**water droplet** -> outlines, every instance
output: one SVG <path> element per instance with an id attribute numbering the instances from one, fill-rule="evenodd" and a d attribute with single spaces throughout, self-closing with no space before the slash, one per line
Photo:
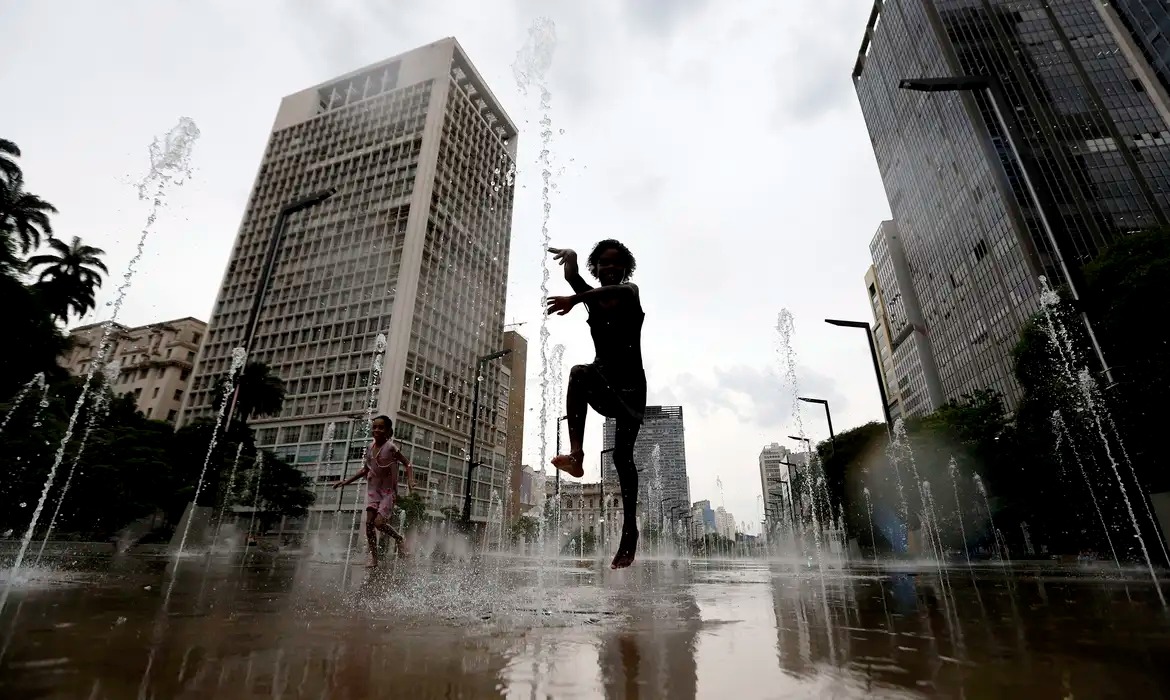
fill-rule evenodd
<path id="1" fill-rule="evenodd" d="M 27 506 L 27 502 L 21 502 L 19 505 L 20 508 L 26 508 Z"/>

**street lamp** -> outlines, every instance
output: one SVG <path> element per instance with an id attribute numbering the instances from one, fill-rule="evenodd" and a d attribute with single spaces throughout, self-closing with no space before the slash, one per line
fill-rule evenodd
<path id="1" fill-rule="evenodd" d="M 512 349 L 504 349 L 478 358 L 476 366 L 475 385 L 473 395 L 473 402 L 468 455 L 467 474 L 465 486 L 465 498 L 462 516 L 462 524 L 465 529 L 471 526 L 471 510 L 472 480 L 473 472 L 476 466 L 475 457 L 481 379 L 486 365 L 511 353 Z"/>
<path id="2" fill-rule="evenodd" d="M 823 399 L 803 397 L 798 397 L 798 400 L 803 402 L 823 405 L 825 410 L 831 442 L 831 443 L 835 452 L 835 438 L 829 405 L 828 401 Z"/>
<path id="3" fill-rule="evenodd" d="M 870 324 L 865 322 L 833 319 L 825 319 L 826 323 L 840 327 L 858 328 L 865 330 L 880 394 L 883 412 L 887 425 L 888 431 L 892 433 L 893 429 L 893 422 L 889 408 L 889 404 L 884 382 L 882 377 L 880 364 Z"/>
<path id="4" fill-rule="evenodd" d="M 337 192 L 336 188 L 331 187 L 314 193 L 285 205 L 280 211 L 269 239 L 264 262 L 253 296 L 248 318 L 245 327 L 243 346 L 246 358 L 251 351 L 265 295 L 275 269 L 279 250 L 284 238 L 288 216 L 326 201 Z M 238 403 L 241 382 L 241 377 L 237 375 L 230 404 L 224 424 L 226 431 L 230 429 Z"/>
<path id="5" fill-rule="evenodd" d="M 903 79 L 899 82 L 899 88 L 911 91 L 930 93 L 941 92 L 973 92 L 980 91 L 987 95 L 989 104 L 1003 134 L 1008 147 L 1018 164 L 1027 193 L 1031 200 L 1073 300 L 1079 312 L 1094 352 L 1109 385 L 1113 384 L 1112 372 L 1105 360 L 1103 353 L 1087 314 L 1082 307 L 1074 280 L 1061 252 L 1055 233 L 1035 186 L 1029 164 L 1023 157 L 1008 121 L 1004 108 L 1008 103 L 998 82 L 993 76 L 963 75 L 954 77 Z"/>

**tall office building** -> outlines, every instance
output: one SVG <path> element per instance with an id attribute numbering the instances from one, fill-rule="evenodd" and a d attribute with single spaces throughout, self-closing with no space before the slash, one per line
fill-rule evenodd
<path id="1" fill-rule="evenodd" d="M 330 527 L 337 496 L 327 482 L 354 471 L 364 447 L 366 410 L 395 418 L 395 436 L 415 465 L 416 483 L 432 509 L 462 506 L 473 390 L 478 380 L 481 391 L 472 518 L 483 520 L 494 491 L 504 499 L 506 482 L 504 369 L 499 361 L 477 362 L 504 347 L 503 319 L 513 193 L 504 180 L 515 160 L 517 130 L 456 41 L 450 37 L 290 95 L 281 102 L 217 299 L 206 343 L 199 357 L 183 420 L 214 415 L 212 384 L 230 368 L 232 349 L 243 344 L 246 323 L 268 247 L 275 234 L 278 253 L 260 314 L 251 354 L 285 381 L 286 399 L 280 416 L 254 421 L 259 444 L 291 459 L 314 480 L 318 500 L 307 527 Z M 333 187 L 334 195 L 289 217 L 281 237 L 273 228 L 281 209 L 300 198 Z M 380 383 L 372 375 L 377 336 L 387 337 Z M 350 501 L 342 509 L 343 522 L 350 523 Z M 305 523 L 289 523 L 287 529 L 305 528 Z"/>
<path id="2" fill-rule="evenodd" d="M 527 340 L 512 329 L 504 333 L 504 348 L 511 351 L 503 360 L 508 380 L 507 394 L 506 433 L 504 440 L 509 483 L 509 494 L 508 517 L 511 522 L 516 522 L 523 513 L 521 492 L 523 448 L 523 434 L 525 411 Z"/>
<path id="3" fill-rule="evenodd" d="M 776 443 L 763 447 L 758 459 L 764 513 L 765 531 L 770 529 L 779 522 L 783 522 L 787 511 L 789 468 L 785 462 L 790 462 L 790 450 Z"/>
<path id="4" fill-rule="evenodd" d="M 635 445 L 634 458 L 639 471 L 638 511 L 644 523 L 649 513 L 657 520 L 661 511 L 667 519 L 672 508 L 677 512 L 685 512 L 691 502 L 686 466 L 683 411 L 682 406 L 647 406 L 644 420 Z M 615 443 L 616 421 L 607 417 L 603 429 L 603 442 L 602 473 L 607 484 L 619 484 L 611 453 Z M 657 495 L 653 502 L 649 496 L 652 490 Z M 657 460 L 653 457 L 657 446 L 659 454 Z"/>
<path id="5" fill-rule="evenodd" d="M 895 222 L 884 221 L 869 244 L 871 256 L 874 262 L 866 276 L 867 291 L 875 321 L 874 329 L 887 395 L 891 405 L 891 417 L 895 419 L 925 415 L 945 404 L 942 388 L 910 269 Z"/>
<path id="6" fill-rule="evenodd" d="M 997 389 L 1014 405 L 1020 394 L 1013 375 L 1011 352 L 1023 324 L 1038 307 L 1040 274 L 1063 283 L 1059 255 L 1074 274 L 1108 243 L 1126 232 L 1166 222 L 1170 203 L 1170 130 L 1157 103 L 1155 74 L 1140 52 L 1123 50 L 1135 37 L 1109 19 L 1096 0 L 980 0 L 879 0 L 871 15 L 853 76 L 935 360 L 944 400 L 986 388 Z M 1014 124 L 1013 133 L 1025 157 L 1023 165 L 1010 151 L 987 92 L 919 93 L 898 88 L 904 78 L 989 75 L 1003 88 L 1002 113 Z M 1038 196 L 1033 200 L 1024 184 L 1022 164 L 1030 174 Z M 1166 7 L 1160 2 L 1152 11 L 1165 18 Z"/>

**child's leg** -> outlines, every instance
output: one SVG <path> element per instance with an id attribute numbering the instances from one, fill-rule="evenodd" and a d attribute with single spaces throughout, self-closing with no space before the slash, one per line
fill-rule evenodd
<path id="1" fill-rule="evenodd" d="M 588 406 L 589 385 L 591 369 L 586 365 L 578 365 L 571 368 L 566 395 L 568 432 L 570 444 L 570 451 L 568 455 L 559 455 L 553 459 L 553 465 L 576 478 L 583 477 L 583 442 Z"/>
<path id="2" fill-rule="evenodd" d="M 376 563 L 378 551 L 377 544 L 376 524 L 377 512 L 373 507 L 366 510 L 366 520 L 365 525 L 367 541 L 372 563 Z"/>
<path id="3" fill-rule="evenodd" d="M 638 473 L 633 459 L 634 447 L 640 428 L 640 421 L 626 419 L 619 419 L 616 424 L 613 460 L 618 473 L 621 490 L 623 507 L 623 528 L 618 550 L 611 565 L 615 569 L 628 567 L 634 562 L 639 534 L 637 527 L 636 512 L 638 493 Z"/>

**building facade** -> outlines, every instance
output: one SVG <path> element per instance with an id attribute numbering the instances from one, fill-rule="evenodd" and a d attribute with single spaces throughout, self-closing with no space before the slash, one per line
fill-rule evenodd
<path id="1" fill-rule="evenodd" d="M 875 321 L 874 328 L 885 383 L 893 419 L 923 416 L 944 405 L 942 386 L 909 266 L 895 222 L 886 221 L 881 224 L 871 242 L 870 249 L 873 264 L 866 276 L 867 292 Z"/>
<path id="2" fill-rule="evenodd" d="M 258 443 L 292 460 L 314 480 L 318 498 L 307 523 L 290 522 L 288 529 L 329 528 L 336 505 L 328 483 L 355 469 L 369 431 L 364 416 L 383 412 L 395 419 L 395 437 L 414 464 L 417 486 L 433 511 L 462 505 L 467 466 L 473 390 L 478 381 L 481 391 L 472 518 L 483 522 L 494 494 L 503 500 L 507 486 L 505 369 L 498 360 L 479 368 L 479 358 L 501 350 L 513 196 L 505 175 L 514 167 L 517 130 L 456 41 L 450 37 L 293 94 L 282 100 L 222 283 L 182 420 L 215 414 L 211 387 L 229 368 L 233 348 L 243 345 L 247 319 L 279 211 L 291 202 L 331 187 L 335 194 L 287 220 L 251 348 L 251 359 L 267 363 L 286 384 L 286 400 L 280 416 L 256 421 Z M 374 370 L 381 341 L 385 343 L 380 375 Z M 348 524 L 354 503 L 342 507 L 341 519 Z"/>
<path id="3" fill-rule="evenodd" d="M 685 436 L 683 410 L 681 406 L 648 406 L 635 446 L 634 459 L 639 472 L 638 513 L 643 523 L 652 522 L 657 523 L 664 518 L 669 518 L 670 509 L 683 510 L 691 503 L 686 466 Z M 607 418 L 603 427 L 602 473 L 605 481 L 617 485 L 618 479 L 611 452 L 615 444 L 616 420 Z"/>
<path id="4" fill-rule="evenodd" d="M 579 533 L 587 533 L 598 538 L 598 542 L 616 542 L 620 537 L 623 517 L 620 493 L 607 484 L 601 483 L 562 482 L 560 495 L 561 505 L 560 520 L 564 536 L 572 537 Z"/>
<path id="5" fill-rule="evenodd" d="M 788 487 L 790 475 L 788 465 L 784 462 L 791 462 L 789 449 L 775 442 L 764 447 L 759 455 L 758 462 L 764 511 L 764 532 L 769 531 L 778 521 L 783 522 L 787 509 Z"/>
<path id="6" fill-rule="evenodd" d="M 733 515 L 721 506 L 714 511 L 715 531 L 719 536 L 732 541 L 736 541 L 736 535 L 738 528 Z"/>
<path id="7" fill-rule="evenodd" d="M 502 361 L 507 372 L 508 382 L 506 420 L 504 441 L 509 483 L 509 503 L 508 516 L 510 522 L 514 522 L 523 514 L 521 491 L 525 406 L 527 343 L 525 338 L 513 330 L 504 332 L 504 348 L 511 351 Z"/>
<path id="8" fill-rule="evenodd" d="M 134 396 L 138 410 L 147 418 L 175 423 L 191 382 L 191 374 L 200 345 L 207 333 L 207 323 L 190 317 L 136 327 L 127 327 L 116 324 L 111 338 L 112 346 L 109 357 L 118 363 L 120 371 L 111 390 L 118 395 L 130 394 Z M 70 330 L 71 349 L 61 358 L 61 365 L 74 376 L 85 376 L 99 355 L 105 324 L 90 324 Z"/>
<path id="9" fill-rule="evenodd" d="M 715 518 L 715 512 L 711 507 L 710 500 L 701 500 L 692 504 L 691 508 L 690 529 L 690 536 L 692 540 L 702 539 L 717 532 L 717 524 Z"/>
<path id="10" fill-rule="evenodd" d="M 1116 237 L 1134 230 L 1165 223 L 1170 205 L 1170 130 L 1158 104 L 1156 74 L 1139 52 L 1123 50 L 1135 42 L 1127 30 L 1113 28 L 1096 0 L 1051 3 L 1039 0 L 879 0 L 871 14 L 853 77 L 938 371 L 943 400 L 950 400 L 987 387 L 1001 392 L 1013 408 L 1021 393 L 1012 372 L 1011 352 L 1022 326 L 1038 307 L 1040 275 L 1063 284 L 1062 259 L 1076 282 L 1080 267 Z M 901 90 L 904 78 L 966 76 L 992 77 L 1002 93 L 1001 113 L 1009 119 L 1024 162 L 1010 151 L 988 91 L 925 93 Z M 1167 10 L 1164 4 L 1146 8 L 1163 18 Z M 1035 186 L 1035 198 L 1025 185 L 1025 171 Z"/>

